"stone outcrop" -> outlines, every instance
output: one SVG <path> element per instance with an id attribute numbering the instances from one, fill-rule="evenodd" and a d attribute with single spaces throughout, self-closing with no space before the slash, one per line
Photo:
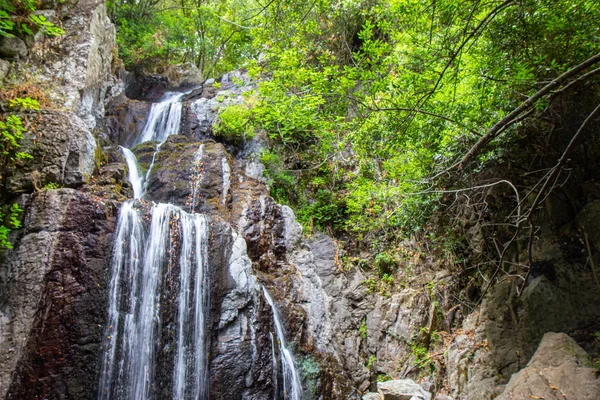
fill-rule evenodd
<path id="1" fill-rule="evenodd" d="M 395 380 L 377 383 L 378 391 L 383 400 L 430 400 L 432 395 L 412 380 L 408 379 L 403 379 L 401 380 Z"/>
<path id="2" fill-rule="evenodd" d="M 537 350 L 525 368 L 513 375 L 506 387 L 505 391 L 496 399 L 501 400 L 515 400 L 536 398 L 550 400 L 568 399 L 591 400 L 600 398 L 600 379 L 597 370 L 593 368 L 588 355 L 574 340 L 564 333 L 546 333 L 543 338 Z"/>
<path id="3" fill-rule="evenodd" d="M 22 145 L 22 150 L 32 155 L 31 159 L 26 160 L 19 168 L 13 170 L 7 179 L 6 188 L 10 193 L 16 194 L 30 192 L 41 189 L 46 185 L 52 183 L 58 186 L 77 187 L 85 183 L 92 175 L 96 166 L 95 157 L 97 146 L 94 136 L 81 119 L 72 113 L 50 112 L 44 112 L 31 117 L 35 119 L 32 123 L 36 128 L 34 135 L 26 137 Z"/>
<path id="4" fill-rule="evenodd" d="M 506 280 L 493 287 L 478 311 L 468 316 L 462 325 L 462 332 L 450 345 L 445 355 L 445 362 L 451 395 L 458 399 L 478 399 L 498 396 L 512 375 L 527 365 L 546 332 L 570 332 L 587 327 L 600 317 L 599 299 L 591 268 L 583 263 L 579 264 L 572 259 L 565 259 L 555 240 L 545 238 L 540 245 L 540 258 L 545 259 L 547 269 L 543 275 L 534 276 L 519 298 L 516 294 L 517 290 L 515 281 Z"/>
<path id="5" fill-rule="evenodd" d="M 107 138 L 112 143 L 117 144 L 130 148 L 133 144 L 135 138 L 139 136 L 145 126 L 147 117 L 151 107 L 151 103 L 143 101 L 135 100 L 126 97 L 125 94 L 120 94 L 114 98 L 107 104 L 104 122 Z"/>
<path id="6" fill-rule="evenodd" d="M 24 41 L 17 37 L 6 37 L 2 36 L 0 39 L 0 57 L 9 58 L 23 58 L 27 56 L 29 52 L 27 47 Z"/>
<path id="7" fill-rule="evenodd" d="M 91 398 L 96 387 L 97 358 L 102 338 L 103 325 L 106 318 L 106 261 L 111 244 L 111 235 L 119 205 L 70 189 L 44 191 L 22 197 L 21 203 L 25 211 L 23 227 L 14 241 L 14 250 L 7 252 L 0 275 L 0 356 L 3 361 L 0 370 L 0 396 L 7 399 L 62 398 Z"/>
<path id="8" fill-rule="evenodd" d="M 18 202 L 23 209 L 23 228 L 10 237 L 15 249 L 4 251 L 0 272 L 0 397 L 14 399 L 54 398 L 71 399 L 94 398 L 97 385 L 98 359 L 106 315 L 106 273 L 118 203 L 112 200 L 123 198 L 124 168 L 118 169 L 118 160 L 109 161 L 98 145 L 93 130 L 102 126 L 105 98 L 119 91 L 119 85 L 113 75 L 115 48 L 115 29 L 107 16 L 104 2 L 82 0 L 65 2 L 61 6 L 62 27 L 68 33 L 51 41 L 38 34 L 27 43 L 27 58 L 22 57 L 10 63 L 11 77 L 5 77 L 5 85 L 18 85 L 33 76 L 35 81 L 27 81 L 43 93 L 52 109 L 42 109 L 39 113 L 22 115 L 29 129 L 21 148 L 33 156 L 6 175 L 5 188 L 12 202 Z M 54 21 L 58 14 L 43 7 L 55 4 L 45 3 L 39 12 Z M 100 198 L 96 178 L 105 182 L 107 189 Z M 45 48 L 53 48 L 50 52 L 39 52 Z"/>

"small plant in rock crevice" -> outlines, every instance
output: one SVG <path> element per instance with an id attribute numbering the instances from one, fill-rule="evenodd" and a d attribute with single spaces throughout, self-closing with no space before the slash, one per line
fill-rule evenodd
<path id="1" fill-rule="evenodd" d="M 362 339 L 367 339 L 368 332 L 366 322 L 366 316 L 362 321 L 360 326 L 359 329 L 359 334 Z"/>

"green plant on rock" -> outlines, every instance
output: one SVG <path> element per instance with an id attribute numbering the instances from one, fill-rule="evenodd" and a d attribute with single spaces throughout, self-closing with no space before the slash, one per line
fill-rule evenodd
<path id="1" fill-rule="evenodd" d="M 378 283 L 376 279 L 372 277 L 365 279 L 362 283 L 367 289 L 367 293 L 373 293 L 377 292 L 378 288 Z"/>
<path id="2" fill-rule="evenodd" d="M 33 35 L 37 32 L 41 32 L 48 36 L 59 36 L 64 35 L 65 31 L 48 20 L 42 15 L 34 14 L 39 4 L 36 0 L 0 0 L 0 36 L 9 37 Z"/>
<path id="3" fill-rule="evenodd" d="M 377 361 L 377 359 L 375 355 L 371 355 L 368 360 L 367 364 L 365 365 L 367 369 L 370 369 Z"/>
<path id="4" fill-rule="evenodd" d="M 411 353 L 414 358 L 416 366 L 421 369 L 425 369 L 431 371 L 435 370 L 435 366 L 430 355 L 429 356 L 428 348 L 424 345 L 414 340 L 410 345 Z"/>
<path id="5" fill-rule="evenodd" d="M 48 182 L 50 183 L 45 184 L 42 189 L 45 190 L 54 190 L 59 188 L 59 186 L 58 184 L 53 182 Z"/>
<path id="6" fill-rule="evenodd" d="M 15 114 L 9 114 L 0 120 L 0 155 L 2 162 L 0 166 L 0 179 L 4 178 L 5 171 L 12 163 L 18 160 L 29 159 L 33 157 L 30 154 L 20 151 L 22 139 L 26 129 L 20 116 Z M 16 98 L 9 101 L 10 107 L 16 110 L 30 110 L 39 111 L 39 105 L 37 101 L 30 98 Z"/>
<path id="7" fill-rule="evenodd" d="M 359 334 L 362 339 L 366 339 L 368 334 L 368 332 L 366 322 L 366 317 L 364 317 L 359 328 Z"/>
<path id="8" fill-rule="evenodd" d="M 4 180 L 8 170 L 16 167 L 17 163 L 32 158 L 31 154 L 21 151 L 21 142 L 27 130 L 21 117 L 16 114 L 9 114 L 0 119 L 0 181 Z M 3 205 L 0 209 L 0 250 L 12 248 L 12 246 L 8 239 L 8 236 L 11 230 L 21 228 L 19 217 L 23 210 L 15 203 L 10 205 Z M 39 105 L 37 101 L 30 98 L 16 98 L 9 100 L 9 107 L 16 111 L 34 110 L 35 111 L 39 110 Z"/>
<path id="9" fill-rule="evenodd" d="M 221 137 L 230 142 L 239 143 L 251 138 L 254 136 L 254 127 L 252 117 L 252 113 L 246 104 L 240 104 L 238 105 L 231 105 L 220 112 L 217 122 L 213 126 L 213 132 L 216 137 Z"/>
<path id="10" fill-rule="evenodd" d="M 8 239 L 8 235 L 13 229 L 17 229 L 21 227 L 20 216 L 23 211 L 17 203 L 14 203 L 9 206 L 5 205 L 5 206 L 0 207 L 0 250 L 11 249 L 12 245 Z"/>
<path id="11" fill-rule="evenodd" d="M 379 382 L 384 382 L 389 381 L 393 379 L 392 377 L 384 373 L 378 373 L 376 377 L 376 381 Z"/>

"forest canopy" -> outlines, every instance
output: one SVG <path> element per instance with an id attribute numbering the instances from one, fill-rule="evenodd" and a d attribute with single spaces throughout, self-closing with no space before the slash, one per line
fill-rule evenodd
<path id="1" fill-rule="evenodd" d="M 494 208 L 485 197 L 502 185 L 503 196 L 510 199 L 512 212 L 502 213 L 500 222 L 506 226 L 499 236 L 515 237 L 527 223 L 532 233 L 535 210 L 546 191 L 563 178 L 566 159 L 585 134 L 587 121 L 596 111 L 600 57 L 600 2 L 592 0 L 503 0 L 490 1 L 468 0 L 313 0 L 306 2 L 287 0 L 218 0 L 214 1 L 117 0 L 110 3 L 110 11 L 117 24 L 120 53 L 127 67 L 193 62 L 207 79 L 244 66 L 260 84 L 249 96 L 249 102 L 223 114 L 222 124 L 241 127 L 240 135 L 253 131 L 265 132 L 271 140 L 270 150 L 262 155 L 274 199 L 293 206 L 305 229 L 324 229 L 341 237 L 348 234 L 383 260 L 399 241 L 421 231 L 434 210 L 460 194 L 479 198 L 470 209 L 480 219 Z M 502 254 L 511 241 L 506 239 L 492 251 Z M 560 121 L 569 126 L 555 134 Z M 559 107 L 569 97 L 570 107 Z M 456 209 L 449 218 L 459 217 Z M 521 200 L 533 196 L 526 205 Z"/>

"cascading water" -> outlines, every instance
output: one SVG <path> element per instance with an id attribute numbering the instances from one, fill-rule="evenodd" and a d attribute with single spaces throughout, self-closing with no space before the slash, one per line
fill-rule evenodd
<path id="1" fill-rule="evenodd" d="M 285 338 L 284 331 L 279 315 L 278 311 L 274 304 L 273 300 L 266 289 L 263 286 L 263 294 L 272 311 L 281 360 L 281 364 L 283 380 L 283 386 L 284 398 L 287 400 L 301 400 L 302 396 L 302 388 L 300 378 L 295 363 L 293 355 L 287 345 Z"/>
<path id="2" fill-rule="evenodd" d="M 169 135 L 174 134 L 178 134 L 180 125 L 182 110 L 182 97 L 187 93 L 165 93 L 161 101 L 152 105 L 146 124 L 137 142 L 140 143 L 152 140 L 155 141 L 164 142 Z"/>
<path id="3" fill-rule="evenodd" d="M 128 178 L 133 188 L 134 195 L 134 199 L 139 199 L 143 196 L 143 192 L 144 180 L 140 171 L 138 167 L 136 158 L 134 154 L 127 148 L 121 146 L 121 150 L 126 160 L 128 167 Z"/>
<path id="4" fill-rule="evenodd" d="M 108 322 L 99 388 L 99 399 L 144 399 L 157 398 L 155 383 L 157 353 L 162 350 L 158 344 L 161 331 L 161 301 L 165 301 L 163 275 L 178 271 L 178 277 L 169 277 L 171 284 L 180 289 L 174 298 L 177 302 L 175 351 L 170 362 L 173 367 L 172 384 L 172 399 L 207 399 L 207 363 L 205 343 L 205 315 L 209 306 L 208 263 L 209 222 L 204 215 L 190 214 L 171 204 L 153 204 L 150 210 L 150 224 L 146 230 L 142 212 L 136 208 L 140 203 L 134 200 L 123 202 L 117 228 L 109 291 Z M 153 105 L 148 121 L 139 141 L 160 140 L 153 160 L 167 136 L 179 132 L 183 94 L 168 94 L 162 102 Z M 121 148 L 129 168 L 129 178 L 134 190 L 134 199 L 143 198 L 149 174 L 143 180 L 134 154 L 128 148 Z"/>
<path id="5" fill-rule="evenodd" d="M 208 276 L 208 222 L 205 216 L 198 214 L 189 214 L 177 207 L 169 204 L 154 204 L 151 210 L 150 229 L 145 233 L 142 219 L 132 202 L 125 202 L 121 210 L 112 267 L 112 277 L 110 285 L 108 340 L 103 361 L 99 395 L 100 399 L 152 399 L 155 364 L 155 337 L 160 328 L 161 277 L 166 271 L 170 271 L 179 266 L 178 320 L 173 379 L 173 399 L 205 399 L 206 371 L 204 315 L 208 306 L 207 280 Z M 178 251 L 179 259 L 172 257 Z"/>

